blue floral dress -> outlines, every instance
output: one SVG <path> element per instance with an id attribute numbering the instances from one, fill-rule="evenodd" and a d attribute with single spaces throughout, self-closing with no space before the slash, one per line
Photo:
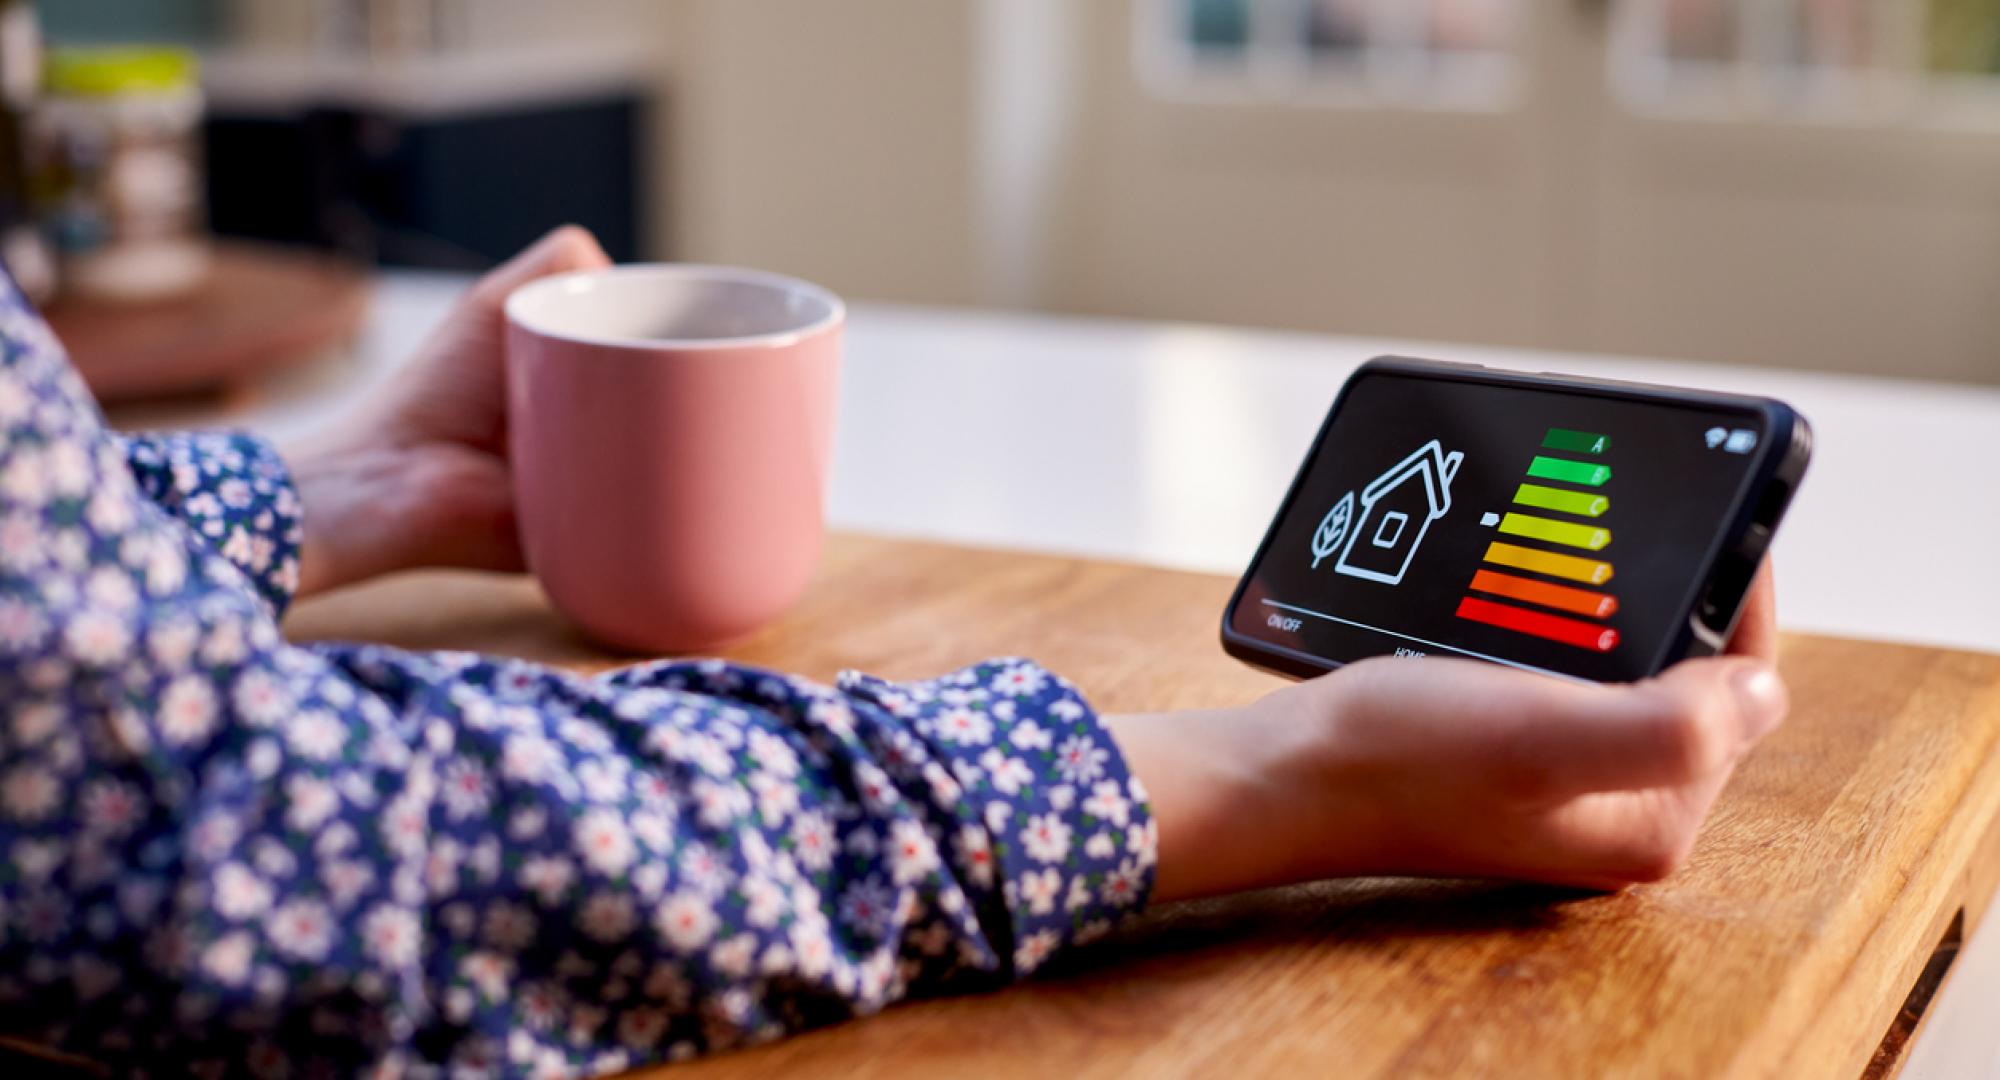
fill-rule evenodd
<path id="1" fill-rule="evenodd" d="M 905 996 L 1020 977 L 1140 907 L 1150 888 L 1157 839 L 1144 793 L 1094 712 L 1070 685 L 1026 660 L 991 660 L 932 681 L 898 684 L 849 673 L 832 686 L 718 661 L 662 661 L 590 679 L 514 660 L 356 645 L 289 646 L 276 622 L 296 583 L 302 507 L 271 447 L 246 435 L 112 435 L 39 316 L 0 281 L 0 1030 L 108 1063 L 121 1072 L 594 1074 L 731 1047 L 877 1010 Z"/>

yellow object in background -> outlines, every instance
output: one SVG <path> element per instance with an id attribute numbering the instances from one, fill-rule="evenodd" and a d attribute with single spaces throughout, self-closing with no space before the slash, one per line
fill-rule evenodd
<path id="1" fill-rule="evenodd" d="M 209 252 L 204 233 L 205 190 L 199 140 L 203 111 L 197 59 L 184 48 L 62 48 L 49 53 L 43 76 L 44 95 L 33 110 L 29 142 L 37 214 L 58 255 L 61 289 L 108 300 L 149 300 L 185 293 L 199 285 L 209 270 Z"/>
<path id="2" fill-rule="evenodd" d="M 176 94 L 199 89 L 199 62 L 190 50 L 165 47 L 107 47 L 103 48 L 60 48 L 51 51 L 45 62 L 43 88 L 51 95 L 82 97 L 108 97 L 137 94 Z"/>

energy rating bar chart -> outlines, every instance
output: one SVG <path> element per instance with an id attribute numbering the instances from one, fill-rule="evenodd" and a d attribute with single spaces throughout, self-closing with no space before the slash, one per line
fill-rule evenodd
<path id="1" fill-rule="evenodd" d="M 1604 549 L 1611 542 L 1611 533 L 1604 528 L 1515 513 L 1507 513 L 1498 526 L 1499 531 L 1505 534 L 1595 551 Z"/>
<path id="2" fill-rule="evenodd" d="M 1595 487 L 1603 486 L 1611 478 L 1611 468 L 1606 465 L 1540 456 L 1535 456 L 1527 472 L 1530 477 Z"/>
<path id="3" fill-rule="evenodd" d="M 1519 573 L 1483 568 L 1476 571 L 1467 591 L 1483 595 L 1461 597 L 1456 613 L 1462 620 L 1605 654 L 1617 648 L 1620 632 L 1604 623 L 1620 610 L 1616 596 L 1584 586 L 1603 586 L 1613 578 L 1612 563 L 1595 555 L 1610 547 L 1614 533 L 1603 520 L 1611 509 L 1611 499 L 1602 491 L 1612 478 L 1612 466 L 1602 461 L 1535 453 L 1526 468 L 1528 479 L 1545 483 L 1519 483 L 1511 499 L 1517 510 L 1485 514 L 1482 523 L 1511 539 L 1490 541 L 1482 562 Z M 1612 443 L 1608 435 L 1565 428 L 1548 428 L 1539 449 L 1565 455 L 1600 457 L 1608 452 Z"/>
<path id="4" fill-rule="evenodd" d="M 1465 597 L 1460 602 L 1456 615 L 1462 618 L 1602 653 L 1609 652 L 1616 647 L 1619 637 L 1617 630 L 1597 624 L 1495 603 L 1472 597 Z"/>
<path id="5" fill-rule="evenodd" d="M 1618 610 L 1616 597 L 1603 593 L 1482 569 L 1475 573 L 1470 590 L 1599 619 L 1608 618 Z"/>
<path id="6" fill-rule="evenodd" d="M 1518 505 L 1595 518 L 1607 512 L 1610 507 L 1609 499 L 1602 494 L 1572 491 L 1533 484 L 1520 484 L 1513 500 Z"/>
<path id="7" fill-rule="evenodd" d="M 1609 581 L 1613 573 L 1612 565 L 1605 562 L 1536 549 L 1526 548 L 1503 542 L 1492 542 L 1486 552 L 1484 561 L 1497 565 L 1515 568 L 1599 586 Z"/>

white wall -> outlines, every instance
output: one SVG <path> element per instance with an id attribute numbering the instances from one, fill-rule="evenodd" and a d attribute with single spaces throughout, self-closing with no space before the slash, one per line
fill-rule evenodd
<path id="1" fill-rule="evenodd" d="M 672 243 L 680 258 L 747 263 L 811 277 L 852 295 L 953 303 L 975 302 L 981 293 L 976 213 L 975 76 L 968 61 L 977 17 L 972 4 L 916 0 L 688 0 L 684 40 L 673 77 Z"/>
<path id="2" fill-rule="evenodd" d="M 1601 30 L 1573 4 L 1530 4 L 1528 74 L 1517 107 L 1491 115 L 1175 100 L 1146 91 L 1133 76 L 1132 21 L 1140 0 L 461 0 L 480 45 L 604 42 L 656 58 L 665 105 L 657 117 L 655 248 L 685 259 L 746 263 L 802 274 L 855 297 L 1029 307 L 1522 346 L 1630 352 L 1689 358 L 2000 382 L 2000 140 L 1991 131 L 1943 133 L 1918 126 L 1677 124 L 1633 117 L 1610 103 Z M 297 35 L 299 6 L 235 0 L 263 36 Z"/>

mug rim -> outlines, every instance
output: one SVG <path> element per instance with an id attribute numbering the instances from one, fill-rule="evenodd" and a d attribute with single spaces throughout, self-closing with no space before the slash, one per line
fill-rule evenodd
<path id="1" fill-rule="evenodd" d="M 785 347 L 822 333 L 843 323 L 847 311 L 844 301 L 832 291 L 801 278 L 752 268 L 706 263 L 638 263 L 569 271 L 534 280 L 517 287 L 507 295 L 502 308 L 508 323 L 536 336 L 577 344 L 631 350 L 660 350 L 733 349 Z M 588 279 L 651 276 L 747 284 L 806 295 L 826 306 L 826 315 L 804 326 L 753 334 L 687 338 L 638 338 L 609 335 L 582 334 L 556 329 L 533 320 L 521 310 L 532 300 L 531 293 L 554 292 Z"/>

